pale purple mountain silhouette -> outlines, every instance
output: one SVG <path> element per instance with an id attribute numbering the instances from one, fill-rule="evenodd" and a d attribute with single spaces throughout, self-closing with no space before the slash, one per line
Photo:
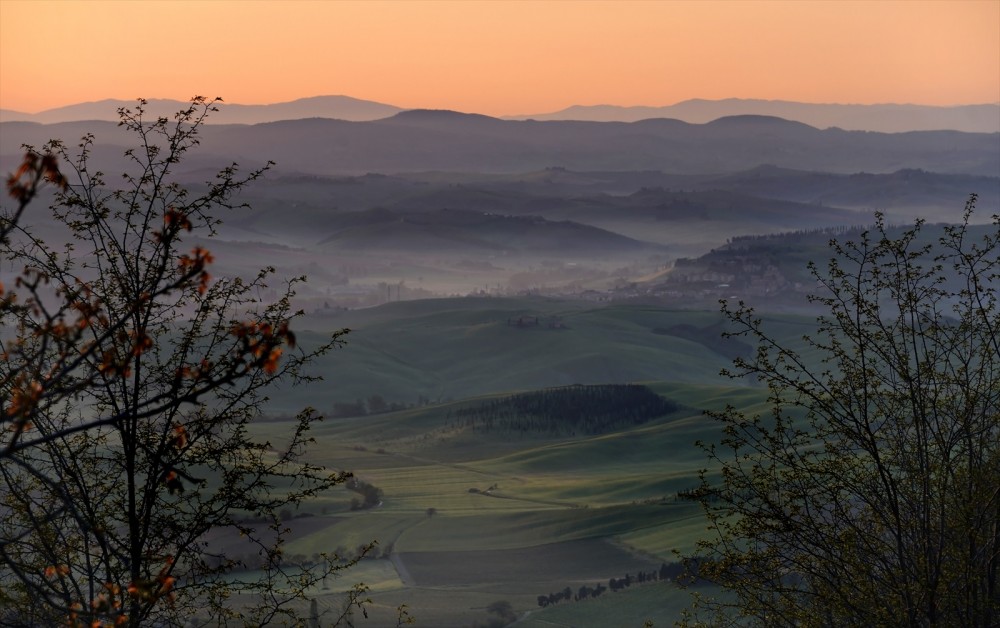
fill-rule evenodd
<path id="1" fill-rule="evenodd" d="M 820 129 L 835 127 L 847 130 L 860 130 L 892 133 L 929 130 L 950 130 L 991 133 L 1000 132 L 1000 103 L 956 106 L 933 106 L 902 104 L 818 104 L 787 101 L 731 98 L 719 100 L 693 99 L 662 107 L 635 106 L 625 107 L 610 105 L 574 106 L 555 112 L 531 115 L 507 116 L 508 119 L 563 120 L 632 122 L 652 118 L 672 118 L 691 123 L 705 123 L 725 116 L 744 115 L 766 115 L 801 122 Z"/>
<path id="2" fill-rule="evenodd" d="M 662 107 L 637 106 L 625 107 L 611 105 L 575 106 L 556 112 L 527 115 L 504 116 L 510 120 L 565 120 L 615 122 L 632 122 L 648 119 L 674 119 L 699 125 L 726 116 L 757 115 L 779 117 L 822 129 L 834 127 L 842 129 L 894 133 L 913 131 L 946 130 L 980 133 L 1000 133 L 1000 103 L 954 106 L 933 106 L 902 104 L 818 104 L 776 100 L 732 99 L 718 100 L 693 99 Z M 406 109 L 401 107 L 344 96 L 317 96 L 288 102 L 262 105 L 224 104 L 208 122 L 212 124 L 251 124 L 311 118 L 325 118 L 352 121 L 370 121 L 389 117 Z M 135 100 L 104 100 L 51 109 L 34 114 L 0 109 L 0 121 L 28 121 L 48 124 L 84 120 L 116 121 L 117 107 L 134 107 Z M 170 116 L 184 106 L 184 102 L 176 100 L 150 99 L 147 108 L 149 114 Z"/>
<path id="3" fill-rule="evenodd" d="M 388 117 L 400 112 L 400 107 L 338 95 L 305 98 L 283 103 L 252 105 L 220 103 L 219 110 L 208 119 L 210 124 L 254 124 L 284 120 L 314 118 L 326 118 L 353 121 L 366 121 Z M 0 110 L 0 121 L 29 121 L 47 124 L 85 120 L 117 121 L 117 108 L 135 108 L 136 100 L 108 99 L 94 102 L 81 103 L 30 114 L 8 110 Z M 165 99 L 149 99 L 146 106 L 147 113 L 152 116 L 171 116 L 186 106 L 187 102 Z"/>

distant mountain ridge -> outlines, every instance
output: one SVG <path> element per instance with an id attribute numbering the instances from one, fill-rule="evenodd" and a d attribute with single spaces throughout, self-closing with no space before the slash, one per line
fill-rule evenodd
<path id="1" fill-rule="evenodd" d="M 835 127 L 840 129 L 892 133 L 915 131 L 948 130 L 981 133 L 1000 133 L 1000 103 L 953 106 L 934 106 L 903 104 L 821 104 L 774 100 L 729 98 L 719 100 L 691 99 L 667 106 L 654 106 L 576 105 L 556 112 L 503 116 L 507 120 L 630 122 L 651 119 L 671 119 L 699 125 L 724 117 L 750 115 L 777 117 L 822 129 Z M 397 106 L 340 95 L 326 95 L 299 99 L 281 103 L 254 105 L 222 103 L 219 112 L 210 119 L 211 124 L 252 124 L 312 118 L 325 118 L 359 122 L 387 118 L 408 110 Z M 119 107 L 134 107 L 136 101 L 108 99 L 56 108 L 34 114 L 0 109 L 0 122 L 23 121 L 47 124 L 85 120 L 117 121 L 116 112 Z M 150 114 L 170 116 L 187 104 L 178 100 L 149 99 L 147 107 Z M 431 110 L 421 110 L 425 117 L 432 115 Z"/>
<path id="2" fill-rule="evenodd" d="M 305 98 L 281 103 L 254 105 L 219 103 L 219 111 L 210 117 L 209 124 L 257 124 L 282 120 L 325 118 L 353 121 L 367 121 L 389 117 L 401 112 L 402 108 L 377 102 L 363 100 L 341 95 L 330 95 Z M 123 100 L 107 99 L 94 102 L 81 103 L 30 114 L 8 110 L 0 110 L 0 121 L 24 121 L 48 124 L 86 120 L 118 121 L 117 110 L 122 107 L 135 108 L 136 100 Z M 167 99 L 148 99 L 147 111 L 150 115 L 168 117 L 187 106 L 187 102 Z"/>
<path id="3" fill-rule="evenodd" d="M 361 122 L 314 118 L 249 125 L 209 124 L 202 129 L 202 147 L 189 166 L 213 163 L 212 155 L 249 165 L 274 160 L 282 171 L 324 175 L 437 171 L 497 173 L 523 172 L 551 167 L 593 171 L 655 170 L 680 174 L 720 174 L 745 170 L 766 164 L 787 168 L 845 174 L 864 172 L 887 173 L 909 168 L 948 174 L 995 176 L 1000 172 L 1000 133 L 966 133 L 950 131 L 883 133 L 822 129 L 770 116 L 746 115 L 726 117 L 704 124 L 691 124 L 675 120 L 655 119 L 636 122 L 518 121 L 445 111 L 412 110 L 377 120 Z M 14 169 L 21 144 L 39 146 L 53 137 L 71 142 L 91 131 L 97 138 L 95 149 L 122 156 L 116 147 L 127 143 L 126 133 L 112 122 L 85 121 L 50 125 L 25 122 L 2 122 L 0 157 L 7 171 Z"/>
<path id="4" fill-rule="evenodd" d="M 935 106 L 904 104 L 821 104 L 774 100 L 728 98 L 719 100 L 693 99 L 662 107 L 637 106 L 629 107 L 610 105 L 574 106 L 555 112 L 532 115 L 506 116 L 506 119 L 570 120 L 610 122 L 632 122 L 653 118 L 672 118 L 691 123 L 706 123 L 722 117 L 741 115 L 765 115 L 801 122 L 820 129 L 835 127 L 843 129 L 892 133 L 912 131 L 948 130 L 991 133 L 1000 132 L 1000 103 L 952 106 Z"/>

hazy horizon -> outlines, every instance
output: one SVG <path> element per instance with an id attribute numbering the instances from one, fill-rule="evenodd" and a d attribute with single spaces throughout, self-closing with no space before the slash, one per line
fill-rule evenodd
<path id="1" fill-rule="evenodd" d="M 325 98 L 349 98 L 367 103 L 398 107 L 402 110 L 445 110 L 465 113 L 487 115 L 502 118 L 513 118 L 538 114 L 549 114 L 575 108 L 598 108 L 602 107 L 626 109 L 655 109 L 672 107 L 686 103 L 701 101 L 714 103 L 732 101 L 784 103 L 823 106 L 886 106 L 947 108 L 986 105 L 1000 105 L 1000 100 L 989 102 L 976 102 L 945 104 L 930 104 L 910 102 L 874 102 L 870 103 L 850 102 L 811 102 L 778 98 L 753 98 L 736 96 L 716 98 L 704 98 L 696 96 L 666 103 L 615 104 L 610 102 L 570 103 L 551 110 L 523 112 L 512 112 L 496 114 L 484 114 L 480 111 L 462 110 L 445 107 L 418 107 L 406 108 L 391 102 L 369 100 L 349 94 L 330 94 L 305 95 L 287 100 L 278 100 L 266 102 L 237 102 L 223 97 L 223 104 L 252 107 L 280 105 Z M 94 105 L 106 102 L 114 102 L 118 101 L 133 102 L 140 98 L 150 101 L 172 101 L 187 102 L 193 95 L 183 96 L 161 95 L 138 95 L 136 96 L 110 96 L 90 100 L 67 102 L 35 111 L 19 110 L 1 106 L 0 109 L 34 116 L 47 112 L 82 105 Z"/>
<path id="2" fill-rule="evenodd" d="M 497 116 L 516 116 L 558 111 L 571 106 L 665 106 L 692 99 L 759 99 L 821 104 L 906 104 L 947 106 L 1000 103 L 1000 2 L 533 2 L 517 3 L 379 2 L 216 2 L 156 1 L 129 4 L 101 1 L 81 3 L 16 0 L 0 0 L 0 108 L 27 113 L 111 98 L 186 99 L 195 94 L 224 97 L 227 102 L 250 105 L 288 102 L 320 94 L 340 94 L 408 109 L 448 109 Z"/>

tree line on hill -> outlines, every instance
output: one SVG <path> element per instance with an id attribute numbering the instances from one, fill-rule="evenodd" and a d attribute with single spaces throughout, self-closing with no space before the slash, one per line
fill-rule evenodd
<path id="1" fill-rule="evenodd" d="M 713 270 L 731 272 L 743 271 L 749 273 L 757 272 L 769 266 L 781 266 L 783 261 L 788 255 L 798 253 L 803 245 L 825 247 L 831 238 L 840 237 L 856 237 L 868 227 L 857 225 L 841 225 L 774 233 L 739 235 L 729 238 L 724 246 L 714 249 L 698 258 L 678 258 L 674 265 L 678 268 L 685 268 L 705 266 Z M 753 254 L 753 258 L 744 257 L 748 254 Z"/>
<path id="2" fill-rule="evenodd" d="M 412 408 L 425 406 L 431 403 L 431 400 L 423 395 L 418 395 L 416 403 L 404 403 L 396 401 L 387 401 L 381 394 L 372 394 L 364 399 L 358 398 L 351 402 L 335 401 L 326 416 L 330 418 L 344 418 L 383 414 Z"/>
<path id="3" fill-rule="evenodd" d="M 634 577 L 627 572 L 622 578 L 610 578 L 606 587 L 603 583 L 598 583 L 592 587 L 582 584 L 574 594 L 572 587 L 566 586 L 563 590 L 537 596 L 537 604 L 543 608 L 564 601 L 579 601 L 589 598 L 597 598 L 607 591 L 616 592 L 626 589 L 635 584 L 646 584 L 659 581 L 665 581 L 677 578 L 685 573 L 685 566 L 680 563 L 662 563 L 658 570 L 644 571 L 638 571 Z"/>
<path id="4" fill-rule="evenodd" d="M 727 239 L 726 248 L 736 248 L 740 245 L 755 242 L 769 241 L 788 242 L 815 241 L 825 244 L 830 237 L 856 237 L 869 227 L 862 225 L 838 225 L 808 229 L 801 229 L 784 232 L 760 234 L 753 234 L 737 235 Z"/>
<path id="5" fill-rule="evenodd" d="M 483 401 L 449 412 L 453 425 L 469 427 L 476 431 L 600 434 L 625 427 L 637 425 L 679 410 L 679 404 L 662 397 L 643 385 L 631 384 L 604 384 L 600 385 L 576 385 L 517 394 Z"/>

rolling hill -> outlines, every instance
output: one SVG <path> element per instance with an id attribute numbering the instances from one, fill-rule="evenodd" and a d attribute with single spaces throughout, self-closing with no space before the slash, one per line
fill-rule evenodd
<path id="1" fill-rule="evenodd" d="M 596 436 L 519 435 L 471 430 L 458 425 L 452 416 L 461 403 L 443 404 L 381 415 L 328 421 L 314 429 L 321 446 L 313 450 L 308 460 L 354 471 L 356 477 L 384 491 L 379 505 L 366 509 L 351 509 L 349 489 L 329 491 L 306 504 L 286 522 L 294 535 L 285 552 L 292 563 L 322 552 L 351 553 L 359 544 L 378 539 L 374 556 L 347 572 L 343 580 L 313 591 L 322 609 L 335 608 L 348 582 L 363 580 L 372 587 L 368 618 L 357 625 L 393 625 L 395 607 L 404 602 L 421 625 L 466 626 L 484 618 L 487 604 L 507 599 L 517 611 L 542 620 L 551 612 L 572 617 L 574 626 L 605 626 L 625 597 L 639 604 L 628 613 L 664 621 L 677 617 L 688 596 L 666 579 L 614 592 L 606 591 L 610 580 L 659 570 L 674 559 L 672 550 L 690 551 L 705 526 L 697 506 L 677 496 L 695 485 L 704 459 L 692 442 L 717 439 L 717 429 L 701 415 L 701 409 L 732 403 L 751 409 L 765 407 L 765 391 L 714 386 L 655 384 L 650 388 L 682 408 L 636 427 Z M 575 601 L 570 597 L 542 611 L 537 598 L 555 591 L 602 584 L 607 594 L 593 600 Z M 282 441 L 282 422 L 256 424 L 255 431 L 275 442 Z"/>
<path id="2" fill-rule="evenodd" d="M 340 215 L 330 227 L 334 232 L 318 242 L 319 246 L 348 250 L 360 249 L 369 250 L 390 249 L 397 252 L 447 252 L 457 254 L 478 254 L 505 255 L 518 252 L 558 257 L 599 256 L 614 253 L 640 254 L 662 252 L 662 247 L 638 241 L 593 227 L 569 221 L 554 222 L 538 216 L 507 216 L 477 211 L 450 209 L 441 209 L 436 211 L 414 212 L 375 210 Z"/>
<path id="3" fill-rule="evenodd" d="M 1000 103 L 956 106 L 932 106 L 905 104 L 825 104 L 770 100 L 729 98 L 720 100 L 690 99 L 667 106 L 648 106 L 576 105 L 556 112 L 502 116 L 506 119 L 560 120 L 633 122 L 653 118 L 667 118 L 695 124 L 702 124 L 721 117 L 740 115 L 759 115 L 779 117 L 804 123 L 817 128 L 839 127 L 843 129 L 894 133 L 910 131 L 941 130 L 994 133 L 1000 131 Z M 405 109 L 396 106 L 343 96 L 314 96 L 288 102 L 256 105 L 224 103 L 211 123 L 255 124 L 276 121 L 318 117 L 358 121 L 385 118 Z M 50 123 L 80 120 L 116 120 L 114 113 L 118 107 L 133 107 L 135 100 L 107 100 L 69 105 L 32 114 L 8 110 L 0 110 L 0 121 L 27 121 Z M 187 103 L 175 100 L 149 99 L 149 110 L 156 115 L 171 115 Z"/>
<path id="4" fill-rule="evenodd" d="M 513 121 L 452 112 L 408 111 L 380 120 L 359 122 L 325 119 L 306 119 L 251 125 L 206 125 L 198 158 L 215 155 L 214 163 L 236 161 L 246 166 L 274 160 L 281 170 L 324 175 L 411 172 L 433 170 L 494 173 L 515 173 L 557 166 L 573 170 L 655 170 L 683 174 L 722 174 L 770 164 L 780 167 L 848 174 L 860 172 L 885 173 L 907 168 L 950 174 L 994 176 L 1000 171 L 1000 133 L 978 134 L 949 131 L 927 131 L 889 134 L 816 128 L 767 116 L 742 116 L 720 119 L 702 125 L 668 120 L 650 120 L 638 122 Z M 122 134 L 112 123 L 94 121 L 46 125 L 18 122 L 3 122 L 1 152 L 7 165 L 15 162 L 21 143 L 38 145 L 54 136 L 72 142 L 87 132 L 94 132 L 99 144 L 123 145 Z"/>
<path id="5" fill-rule="evenodd" d="M 315 369 L 327 380 L 325 384 L 272 393 L 273 413 L 287 412 L 298 406 L 305 394 L 313 406 L 327 412 L 336 402 L 352 402 L 378 394 L 388 402 L 415 403 L 419 400 L 444 400 L 576 384 L 604 384 L 649 381 L 714 382 L 735 351 L 744 351 L 735 340 L 722 345 L 717 337 L 722 316 L 716 311 L 691 311 L 644 303 L 602 304 L 578 300 L 531 297 L 513 298 L 481 298 L 463 297 L 394 302 L 373 308 L 312 314 L 296 324 L 300 345 L 309 346 L 331 328 L 351 328 L 347 348 L 319 359 Z M 774 318 L 775 333 L 792 341 L 813 327 L 810 317 L 783 315 Z M 686 324 L 705 333 L 668 333 Z"/>

